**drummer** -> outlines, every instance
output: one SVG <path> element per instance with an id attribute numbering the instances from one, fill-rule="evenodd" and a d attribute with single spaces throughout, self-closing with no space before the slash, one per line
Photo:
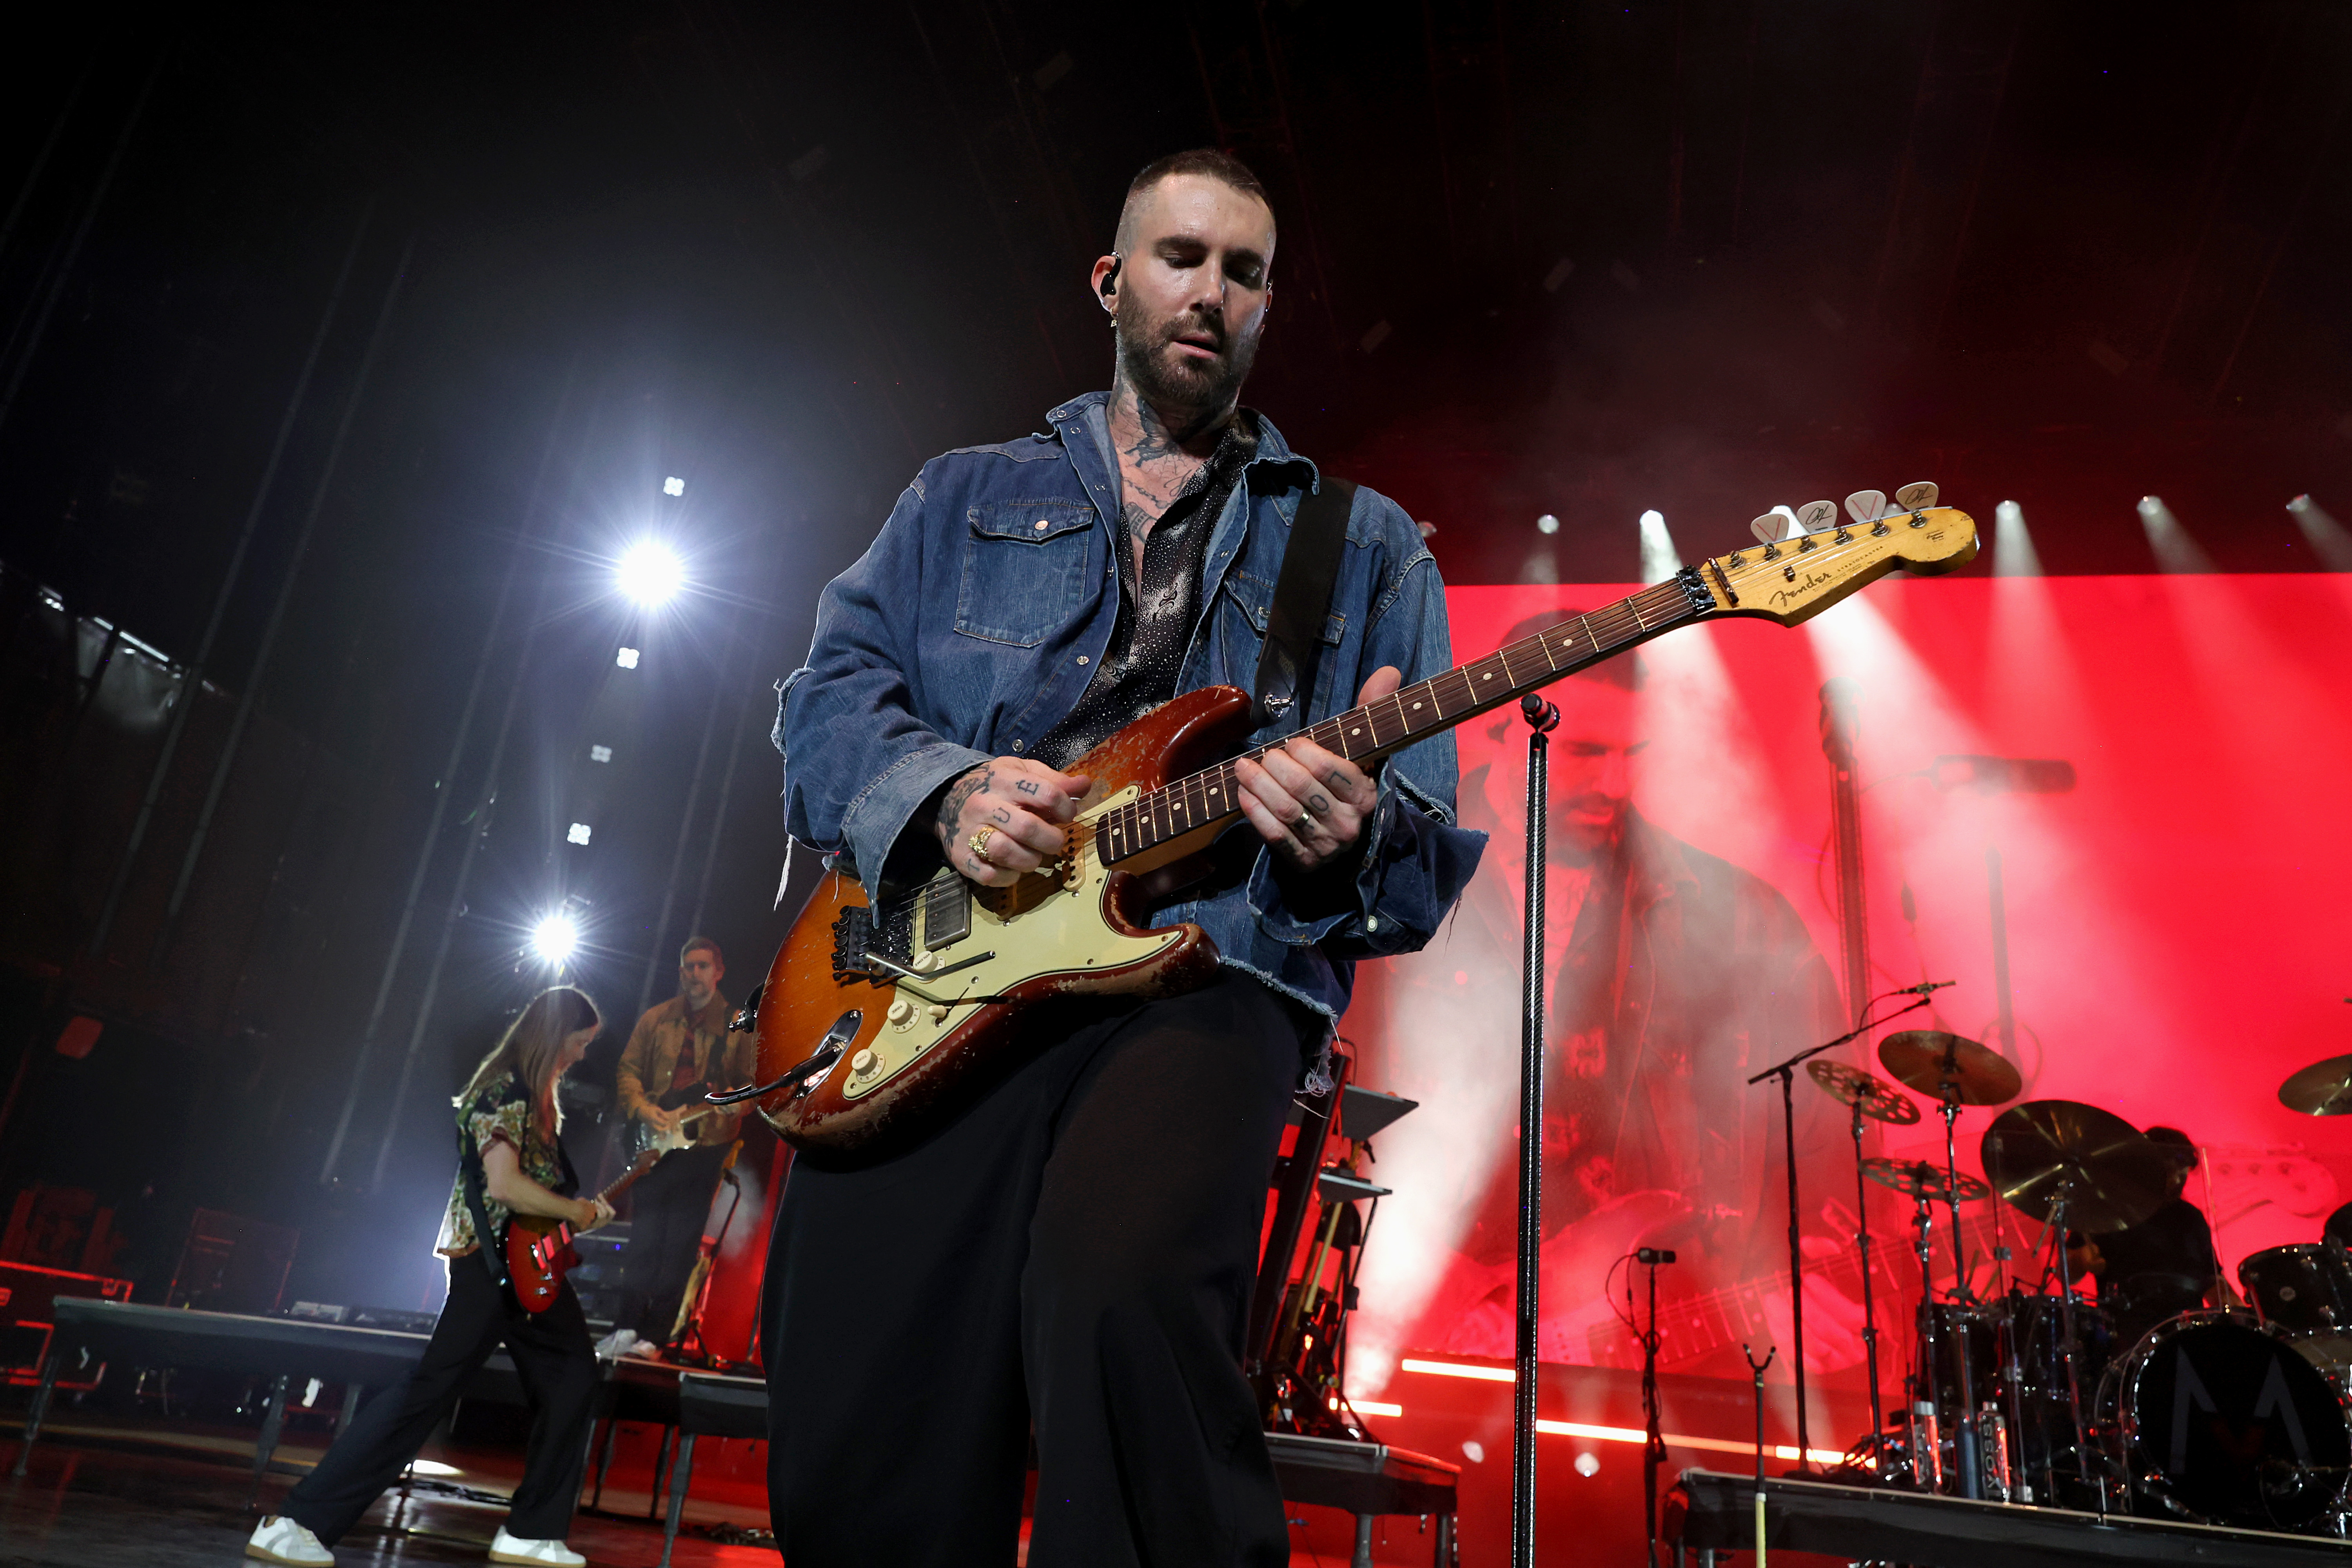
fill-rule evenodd
<path id="1" fill-rule="evenodd" d="M 2207 1216 L 2181 1194 L 2201 1158 L 2192 1139 L 2176 1127 L 2152 1126 L 2144 1136 L 2170 1158 L 2169 1195 L 2149 1216 L 2125 1229 L 2069 1237 L 2068 1261 L 2078 1276 L 2087 1271 L 2097 1279 L 2099 1301 L 2114 1322 L 2118 1348 L 2133 1343 L 2146 1331 L 2178 1314 L 2211 1306 L 2243 1305 L 2222 1273 Z"/>

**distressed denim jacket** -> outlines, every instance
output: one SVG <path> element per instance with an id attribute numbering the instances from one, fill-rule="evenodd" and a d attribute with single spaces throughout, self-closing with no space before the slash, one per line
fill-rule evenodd
<path id="1" fill-rule="evenodd" d="M 1119 489 L 1102 392 L 1053 409 L 1048 432 L 949 453 L 924 465 L 863 557 L 823 591 L 809 661 L 783 684 L 773 740 L 784 755 L 786 824 L 793 837 L 857 868 L 873 899 L 887 862 L 938 866 L 922 805 L 946 782 L 996 755 L 1024 755 L 1074 707 L 1112 635 L 1121 594 L 1113 553 Z M 1452 734 L 1440 733 L 1387 759 L 1354 876 L 1355 900 L 1302 915 L 1288 909 L 1263 844 L 1244 876 L 1158 908 L 1153 924 L 1198 921 L 1230 963 L 1334 1020 L 1347 1007 L 1354 959 L 1412 952 L 1425 944 L 1475 869 L 1486 836 L 1455 826 L 1456 758 Z M 1308 709 L 1256 731 L 1254 743 L 1276 739 L 1351 706 L 1363 679 L 1382 665 L 1396 665 L 1410 683 L 1452 664 L 1442 580 L 1413 521 L 1389 499 L 1357 489 Z M 1199 616 L 1177 687 L 1252 686 L 1292 517 L 1318 474 L 1260 416 L 1258 447 L 1214 525 L 1203 570 Z"/>

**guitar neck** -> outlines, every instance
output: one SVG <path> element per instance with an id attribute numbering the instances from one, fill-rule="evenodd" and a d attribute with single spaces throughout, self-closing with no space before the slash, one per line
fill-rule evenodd
<path id="1" fill-rule="evenodd" d="M 1580 614 L 1475 660 L 1243 753 L 1253 761 L 1297 739 L 1306 739 L 1349 761 L 1373 761 L 1509 702 L 1542 687 L 1716 609 L 1716 600 L 1695 567 L 1597 610 Z M 1105 815 L 1095 837 L 1102 863 L 1110 867 L 1155 846 L 1238 816 L 1238 780 L 1231 761 L 1172 782 Z"/>

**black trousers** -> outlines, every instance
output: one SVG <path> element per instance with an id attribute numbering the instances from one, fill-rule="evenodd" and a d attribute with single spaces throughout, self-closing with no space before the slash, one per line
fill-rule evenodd
<path id="1" fill-rule="evenodd" d="M 726 1155 L 725 1148 L 695 1146 L 667 1154 L 628 1191 L 630 1235 L 623 1263 L 622 1299 L 616 1310 L 615 1328 L 634 1329 L 643 1339 L 659 1343 L 669 1339 L 693 1266 Z"/>
<path id="2" fill-rule="evenodd" d="M 1010 1567 L 1016 1556 L 1028 1442 L 1034 1428 L 1039 1465 L 1031 1568 L 1286 1564 L 1289 1557 L 1284 1510 L 1240 1357 L 1270 1171 L 1300 1063 L 1300 1021 L 1290 1005 L 1248 976 L 1234 973 L 1191 995 L 1064 1017 L 1068 1032 L 919 1148 L 864 1169 L 829 1171 L 803 1154 L 792 1170 L 772 1238 L 765 1342 L 772 1397 L 771 1502 L 778 1544 L 792 1568 L 887 1563 L 898 1568 Z"/>
<path id="3" fill-rule="evenodd" d="M 595 1358 L 582 1310 L 568 1280 L 555 1301 L 538 1315 L 524 1311 L 509 1289 L 495 1285 L 479 1257 L 449 1259 L 450 1290 L 425 1352 L 404 1384 L 383 1390 L 368 1402 L 313 1471 L 295 1486 L 280 1510 L 331 1546 L 401 1474 L 439 1422 L 453 1409 L 467 1382 L 502 1341 L 508 1348 L 533 1412 L 524 1474 L 512 1500 L 507 1528 L 526 1540 L 559 1540 L 567 1535 L 580 1489 L 597 1380 Z"/>

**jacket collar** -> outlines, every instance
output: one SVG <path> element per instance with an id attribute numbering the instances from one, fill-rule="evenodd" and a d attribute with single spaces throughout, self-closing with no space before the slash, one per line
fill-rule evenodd
<path id="1" fill-rule="evenodd" d="M 1108 389 L 1085 393 L 1055 407 L 1045 416 L 1093 489 L 1097 482 L 1108 482 L 1117 468 L 1108 432 Z M 1244 469 L 1250 489 L 1273 489 L 1271 468 L 1294 466 L 1303 471 L 1304 489 L 1311 490 L 1319 485 L 1319 472 L 1312 461 L 1293 449 L 1271 420 L 1259 411 L 1244 405 L 1244 411 L 1254 418 L 1257 434 L 1256 452 Z"/>

